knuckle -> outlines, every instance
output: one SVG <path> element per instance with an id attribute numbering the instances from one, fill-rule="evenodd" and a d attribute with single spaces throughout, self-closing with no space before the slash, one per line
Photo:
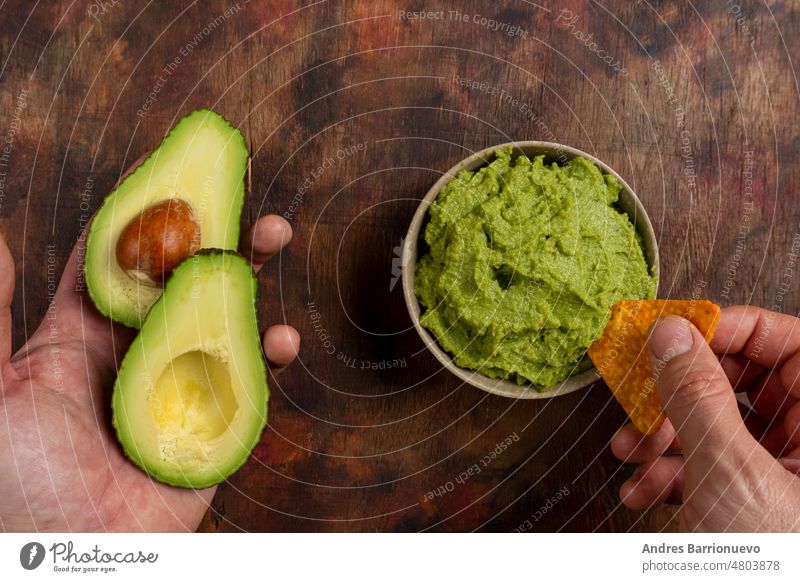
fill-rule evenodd
<path id="1" fill-rule="evenodd" d="M 667 389 L 666 393 L 674 404 L 681 405 L 693 404 L 702 398 L 717 398 L 725 395 L 732 390 L 720 368 L 712 369 L 693 369 L 689 366 L 682 366 L 673 370 L 661 379 Z"/>

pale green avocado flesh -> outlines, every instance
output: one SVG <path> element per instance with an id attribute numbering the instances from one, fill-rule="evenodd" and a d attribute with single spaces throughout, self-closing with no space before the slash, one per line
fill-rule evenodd
<path id="1" fill-rule="evenodd" d="M 122 361 L 114 387 L 112 400 L 113 424 L 126 455 L 153 478 L 174 486 L 201 489 L 221 482 L 243 465 L 258 442 L 266 424 L 268 396 L 267 374 L 256 317 L 257 282 L 249 262 L 234 252 L 210 249 L 200 251 L 178 265 L 146 317 L 138 334 Z"/>
<path id="2" fill-rule="evenodd" d="M 194 111 L 180 120 L 163 141 L 135 171 L 124 179 L 116 189 L 109 194 L 91 222 L 87 238 L 84 271 L 87 288 L 96 307 L 105 315 L 128 326 L 138 328 L 150 307 L 161 294 L 163 288 L 142 282 L 127 274 L 117 263 L 115 251 L 120 235 L 128 224 L 148 208 L 170 199 L 179 199 L 189 204 L 200 227 L 200 248 L 236 249 L 239 241 L 240 219 L 243 206 L 249 152 L 242 134 L 217 113 L 206 109 Z"/>
<path id="3" fill-rule="evenodd" d="M 513 157 L 511 148 L 498 151 L 495 160 L 475 172 L 463 171 L 446 185 L 429 208 L 429 220 L 424 234 L 429 250 L 418 262 L 415 273 L 415 292 L 424 310 L 420 320 L 459 367 L 477 370 L 488 377 L 501 378 L 545 390 L 592 365 L 584 353 L 603 332 L 613 306 L 618 300 L 654 298 L 657 282 L 646 262 L 641 239 L 627 215 L 616 207 L 622 184 L 585 158 L 575 158 L 563 165 L 545 165 L 544 158 Z"/>

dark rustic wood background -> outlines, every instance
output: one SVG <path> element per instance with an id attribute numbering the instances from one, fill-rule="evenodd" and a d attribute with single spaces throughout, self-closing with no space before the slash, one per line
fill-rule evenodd
<path id="1" fill-rule="evenodd" d="M 89 1 L 0 4 L 0 153 L 8 145 L 0 179 L 0 224 L 17 259 L 18 281 L 14 308 L 16 345 L 39 324 L 47 306 L 47 245 L 61 269 L 82 226 L 129 163 L 158 144 L 175 119 L 196 107 L 214 107 L 242 129 L 253 147 L 253 185 L 242 222 L 267 212 L 288 213 L 296 234 L 291 246 L 262 272 L 262 323 L 291 322 L 304 339 L 300 360 L 273 382 L 269 428 L 248 465 L 220 488 L 201 530 L 404 531 L 511 531 L 528 522 L 535 531 L 643 531 L 675 529 L 672 509 L 633 513 L 618 505 L 617 488 L 632 470 L 612 457 L 607 442 L 625 418 L 604 384 L 550 401 L 515 401 L 487 395 L 442 372 L 411 327 L 395 277 L 396 251 L 419 199 L 442 172 L 474 150 L 509 140 L 548 139 L 585 149 L 614 166 L 638 192 L 653 221 L 661 246 L 661 297 L 707 296 L 723 304 L 748 303 L 797 313 L 800 295 L 789 271 L 791 240 L 798 235 L 798 80 L 792 62 L 800 53 L 800 18 L 795 1 L 683 2 L 375 1 L 134 3 Z M 510 436 L 518 439 L 474 475 L 458 478 Z M 402 11 L 443 11 L 428 20 L 409 20 Z M 508 24 L 495 30 L 480 17 Z M 392 369 L 371 369 L 394 361 L 403 365 Z M 470 89 L 459 78 L 486 84 Z"/>

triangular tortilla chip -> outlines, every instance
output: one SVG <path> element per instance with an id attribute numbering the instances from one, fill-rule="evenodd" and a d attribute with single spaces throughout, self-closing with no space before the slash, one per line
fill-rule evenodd
<path id="1" fill-rule="evenodd" d="M 622 300 L 612 308 L 612 316 L 604 331 L 603 336 L 589 348 L 588 353 L 597 370 L 611 389 L 637 429 L 644 434 L 654 434 L 663 422 L 665 417 L 655 386 L 654 374 L 649 360 L 646 342 L 651 325 L 658 319 L 671 315 L 681 316 L 692 322 L 704 336 L 707 342 L 711 340 L 719 320 L 720 306 L 706 300 Z"/>

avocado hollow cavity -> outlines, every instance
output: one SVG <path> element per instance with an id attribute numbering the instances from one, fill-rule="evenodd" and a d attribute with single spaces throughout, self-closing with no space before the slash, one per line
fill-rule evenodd
<path id="1" fill-rule="evenodd" d="M 229 428 L 239 407 L 232 385 L 228 365 L 224 360 L 199 350 L 183 353 L 169 363 L 154 384 L 150 402 L 153 419 L 161 434 L 161 439 L 166 442 L 172 442 L 177 439 L 186 439 L 189 446 L 194 446 L 219 437 Z"/>

